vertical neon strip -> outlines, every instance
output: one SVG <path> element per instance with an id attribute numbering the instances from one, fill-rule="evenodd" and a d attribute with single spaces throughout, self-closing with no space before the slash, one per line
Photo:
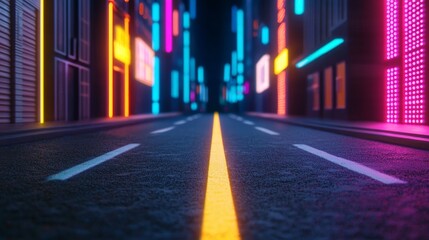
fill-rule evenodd
<path id="1" fill-rule="evenodd" d="M 154 57 L 154 80 L 152 92 L 152 113 L 154 114 L 158 114 L 160 110 L 159 102 L 160 98 L 160 61 L 158 57 Z"/>
<path id="2" fill-rule="evenodd" d="M 39 84 L 39 115 L 39 121 L 42 125 L 45 121 L 44 102 L 44 6 L 44 0 L 40 0 L 40 18 L 39 22 L 40 26 L 40 30 L 39 34 L 40 40 L 40 51 L 39 55 L 40 57 L 39 62 L 40 60 L 39 67 L 40 65 L 39 74 L 40 74 L 39 79 L 40 77 Z"/>
<path id="3" fill-rule="evenodd" d="M 199 83 L 203 83 L 204 81 L 204 67 L 200 66 L 199 68 L 198 66 L 198 81 Z"/>
<path id="4" fill-rule="evenodd" d="M 179 12 L 176 10 L 174 10 L 173 13 L 173 36 L 177 37 L 178 35 L 179 37 L 179 31 L 180 33 L 179 26 L 180 26 L 179 19 Z"/>
<path id="5" fill-rule="evenodd" d="M 269 28 L 267 26 L 263 26 L 261 30 L 261 43 L 265 45 L 269 44 Z"/>
<path id="6" fill-rule="evenodd" d="M 278 86 L 277 84 L 278 100 L 277 104 L 278 108 L 277 111 L 278 115 L 285 115 L 286 113 L 286 72 L 284 71 L 278 75 Z"/>
<path id="7" fill-rule="evenodd" d="M 171 71 L 171 97 L 174 98 L 178 98 L 179 96 L 179 72 L 175 70 Z"/>
<path id="8" fill-rule="evenodd" d="M 237 55 L 236 51 L 233 51 L 232 54 L 231 59 L 232 57 L 232 64 L 231 71 L 233 76 L 237 75 Z"/>
<path id="9" fill-rule="evenodd" d="M 237 9 L 237 57 L 238 61 L 243 61 L 244 59 L 244 14 L 243 10 L 239 9 L 238 11 Z"/>
<path id="10" fill-rule="evenodd" d="M 190 17 L 188 12 L 185 12 L 183 15 L 183 27 L 186 28 L 190 28 Z"/>
<path id="11" fill-rule="evenodd" d="M 130 77 L 129 68 L 129 63 L 124 63 L 125 67 L 124 65 L 124 116 L 127 117 L 129 116 L 130 105 L 129 86 Z M 129 40 L 129 25 L 130 19 L 127 17 L 126 16 L 124 20 L 125 32 Z M 129 42 L 128 45 L 129 47 Z"/>
<path id="12" fill-rule="evenodd" d="M 184 98 L 184 103 L 189 103 L 190 99 L 190 82 L 189 65 L 190 53 L 190 49 L 189 47 L 185 47 L 184 52 L 184 91 L 183 95 L 184 93 L 183 100 Z"/>
<path id="13" fill-rule="evenodd" d="M 152 25 L 152 47 L 154 51 L 158 51 L 160 48 L 160 26 L 158 22 L 154 22 Z"/>
<path id="14" fill-rule="evenodd" d="M 152 17 L 153 21 L 152 28 L 152 47 L 154 51 L 158 51 L 160 48 L 160 26 L 159 22 L 160 18 L 160 7 L 158 3 L 153 3 L 152 6 Z"/>
<path id="15" fill-rule="evenodd" d="M 152 20 L 155 22 L 159 22 L 160 20 L 160 7 L 159 3 L 156 3 L 156 2 L 152 4 Z"/>
<path id="16" fill-rule="evenodd" d="M 230 64 L 225 64 L 224 67 L 224 81 L 227 82 L 230 80 L 231 72 L 231 68 Z"/>
<path id="17" fill-rule="evenodd" d="M 386 37 L 385 35 L 386 46 L 385 53 L 386 51 L 386 56 L 385 56 L 388 60 L 393 58 L 398 57 L 399 53 L 399 0 L 386 0 Z"/>
<path id="18" fill-rule="evenodd" d="M 108 6 L 108 114 L 109 118 L 113 118 L 113 3 L 109 1 Z"/>
<path id="19" fill-rule="evenodd" d="M 173 49 L 173 0 L 165 0 L 165 46 L 165 50 L 167 53 L 171 53 Z"/>
<path id="20" fill-rule="evenodd" d="M 305 1 L 303 0 L 295 0 L 294 5 L 294 9 L 295 15 L 302 15 L 304 13 L 305 7 Z"/>
<path id="21" fill-rule="evenodd" d="M 278 51 L 279 55 L 287 46 L 286 41 L 286 25 L 284 21 L 286 12 L 285 9 L 285 0 L 277 0 L 277 4 L 278 14 L 277 19 L 279 26 L 277 32 L 278 46 Z M 286 105 L 287 107 L 286 100 L 286 70 L 278 74 L 277 81 L 278 81 L 277 86 L 277 115 L 286 115 Z"/>
<path id="22" fill-rule="evenodd" d="M 398 123 L 399 121 L 399 68 L 397 67 L 393 67 L 395 68 L 390 68 L 386 70 L 387 86 L 386 85 L 387 90 L 386 94 L 387 100 L 386 102 L 387 106 L 387 119 L 386 119 L 388 123 Z"/>
<path id="23" fill-rule="evenodd" d="M 426 16 L 424 4 L 426 0 L 409 0 L 404 2 L 404 43 L 404 78 L 405 112 L 405 123 L 422 124 L 425 122 L 425 113 L 424 109 L 425 105 L 425 38 L 425 24 Z"/>

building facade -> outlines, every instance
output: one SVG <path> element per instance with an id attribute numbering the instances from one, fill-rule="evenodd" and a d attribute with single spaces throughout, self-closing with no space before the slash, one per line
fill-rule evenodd
<path id="1" fill-rule="evenodd" d="M 2 0 L 0 2 L 0 101 L 0 123 L 18 123 L 37 122 L 39 118 L 39 85 L 38 81 L 39 77 L 38 65 L 38 26 L 40 14 L 39 9 L 40 5 L 38 0 L 18 0 L 14 1 Z"/>

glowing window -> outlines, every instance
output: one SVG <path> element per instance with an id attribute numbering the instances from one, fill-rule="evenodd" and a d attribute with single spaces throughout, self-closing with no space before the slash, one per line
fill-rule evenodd
<path id="1" fill-rule="evenodd" d="M 259 60 L 256 65 L 256 91 L 257 93 L 261 93 L 268 89 L 270 85 L 270 78 L 269 80 L 270 72 L 270 63 L 269 65 L 270 60 L 270 56 L 268 54 L 264 54 Z"/>
<path id="2" fill-rule="evenodd" d="M 336 79 L 336 98 L 337 102 L 336 107 L 338 109 L 345 109 L 346 107 L 346 63 L 344 62 L 340 62 L 342 63 L 337 64 Z"/>
<path id="3" fill-rule="evenodd" d="M 139 81 L 146 85 L 151 86 L 153 85 L 153 65 L 154 57 L 155 55 L 153 50 L 140 38 L 136 38 L 135 41 L 135 56 L 136 60 L 135 71 L 135 78 Z"/>
<path id="4" fill-rule="evenodd" d="M 328 67 L 330 68 L 326 68 L 324 72 L 324 106 L 326 110 L 331 110 L 333 107 L 333 72 L 332 67 Z"/>

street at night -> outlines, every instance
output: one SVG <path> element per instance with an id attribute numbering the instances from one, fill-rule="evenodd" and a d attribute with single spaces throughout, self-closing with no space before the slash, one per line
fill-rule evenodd
<path id="1" fill-rule="evenodd" d="M 0 149 L 2 155 L 0 180 L 2 187 L 2 198 L 1 233 L 4 238 L 36 238 L 173 239 L 198 239 L 201 233 L 211 146 L 213 119 L 213 114 L 188 115 L 149 123 L 4 147 Z M 220 119 L 224 150 L 228 168 L 229 182 L 235 206 L 237 225 L 242 239 L 354 239 L 359 238 L 384 239 L 424 239 L 428 237 L 427 225 L 429 221 L 428 202 L 429 152 L 293 126 L 253 117 L 221 114 Z M 65 180 L 50 179 L 51 176 L 130 144 L 137 144 L 133 148 Z M 366 175 L 346 168 L 341 164 L 328 161 L 319 154 L 301 149 L 297 144 L 301 144 L 362 165 L 386 175 L 377 180 L 374 173 Z M 217 209 L 218 217 L 222 219 L 223 209 Z M 391 178 L 395 179 L 393 183 L 384 183 Z"/>
<path id="2" fill-rule="evenodd" d="M 0 0 L 0 239 L 167 239 L 216 240 L 327 239 L 331 240 L 366 239 L 412 240 L 429 239 L 429 58 L 427 13 L 429 5 L 427 0 L 78 0 Z"/>

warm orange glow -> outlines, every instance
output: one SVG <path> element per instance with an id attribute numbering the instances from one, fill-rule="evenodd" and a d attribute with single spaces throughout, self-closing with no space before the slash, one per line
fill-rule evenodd
<path id="1" fill-rule="evenodd" d="M 130 97 L 129 94 L 129 87 L 130 75 L 129 71 L 130 57 L 131 59 L 130 54 L 129 55 L 129 60 L 128 62 L 124 64 L 124 82 L 124 116 L 127 117 L 129 116 L 130 103 L 129 102 Z M 127 49 L 129 54 L 130 52 L 130 51 L 129 44 L 130 46 L 129 40 L 130 42 L 129 33 L 129 25 L 130 19 L 127 17 L 126 16 L 124 20 L 125 32 L 126 37 L 127 35 L 127 40 L 128 40 L 126 45 L 129 47 Z"/>
<path id="2" fill-rule="evenodd" d="M 277 22 L 279 23 L 283 22 L 284 18 L 285 20 L 285 16 L 286 12 L 285 9 L 281 9 L 278 11 L 277 18 Z"/>
<path id="3" fill-rule="evenodd" d="M 144 4 L 143 3 L 139 3 L 139 13 L 142 17 L 144 14 Z"/>
<path id="4" fill-rule="evenodd" d="M 232 239 L 230 240 L 240 239 L 240 235 L 239 231 L 230 182 L 222 137 L 221 127 L 218 113 L 215 113 L 214 115 L 211 146 L 206 190 L 204 207 L 203 222 L 201 235 L 201 239 L 205 240 L 210 239 Z"/>
<path id="5" fill-rule="evenodd" d="M 277 9 L 279 10 L 283 8 L 284 8 L 284 1 L 286 0 L 277 0 Z"/>
<path id="6" fill-rule="evenodd" d="M 286 36 L 285 31 L 286 33 L 286 27 L 285 23 L 283 23 L 279 26 L 277 34 L 278 38 L 278 54 L 286 48 Z"/>
<path id="7" fill-rule="evenodd" d="M 113 3 L 109 1 L 108 6 L 108 114 L 109 118 L 113 118 Z"/>
<path id="8" fill-rule="evenodd" d="M 180 30 L 179 25 L 180 27 L 179 22 L 179 14 L 177 10 L 174 10 L 173 13 L 173 36 L 179 36 L 179 32 Z"/>
<path id="9" fill-rule="evenodd" d="M 286 72 L 284 71 L 278 75 L 278 85 L 277 83 L 278 98 L 277 111 L 278 115 L 286 115 Z"/>

